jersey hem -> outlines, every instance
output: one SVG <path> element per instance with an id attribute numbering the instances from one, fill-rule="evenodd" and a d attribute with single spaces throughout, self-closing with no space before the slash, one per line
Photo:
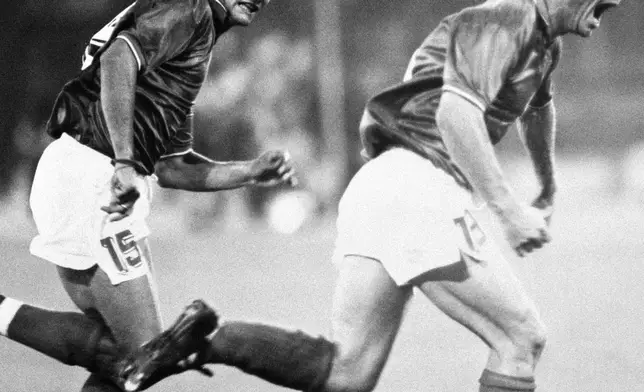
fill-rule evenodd
<path id="1" fill-rule="evenodd" d="M 184 151 L 178 152 L 163 155 L 158 159 L 163 159 L 168 158 L 185 155 L 189 153 L 193 152 L 193 150 L 192 148 L 188 148 L 188 149 Z"/>
<path id="2" fill-rule="evenodd" d="M 60 251 L 52 249 L 42 249 L 32 244 L 30 251 L 32 255 L 54 264 L 61 267 L 76 270 L 86 270 L 91 268 L 98 263 L 90 256 L 78 255 L 72 255 L 63 251 Z"/>
<path id="3" fill-rule="evenodd" d="M 553 99 L 551 99 L 546 102 L 546 103 L 539 105 L 533 105 L 529 104 L 528 107 L 529 109 L 536 110 L 540 110 L 548 107 L 552 105 L 553 101 Z"/>

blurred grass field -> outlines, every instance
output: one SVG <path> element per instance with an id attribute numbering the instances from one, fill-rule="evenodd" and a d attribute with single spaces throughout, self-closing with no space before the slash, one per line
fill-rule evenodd
<path id="1" fill-rule="evenodd" d="M 644 334 L 642 330 L 644 287 L 644 214 L 641 207 L 618 197 L 606 184 L 606 173 L 599 164 L 570 165 L 564 160 L 559 165 L 561 186 L 553 228 L 554 241 L 539 253 L 522 260 L 508 254 L 508 259 L 535 300 L 549 329 L 549 342 L 537 373 L 539 392 L 620 392 L 644 391 Z M 243 318 L 300 328 L 312 333 L 327 333 L 331 295 L 336 272 L 329 261 L 335 232 L 332 219 L 293 235 L 280 235 L 266 231 L 248 232 L 227 232 L 214 229 L 197 235 L 181 231 L 181 218 L 174 209 L 158 208 L 150 223 L 156 235 L 152 240 L 164 319 L 168 324 L 192 298 L 205 298 L 226 319 Z M 423 297 L 418 296 L 412 302 L 390 359 L 377 390 L 385 392 L 446 391 L 454 392 L 477 391 L 477 379 L 485 363 L 487 348 L 468 332 L 440 313 Z M 28 219 L 7 219 L 0 223 L 0 247 L 3 263 L 2 293 L 54 309 L 73 309 L 57 280 L 53 266 L 28 255 L 28 242 L 34 231 Z M 86 376 L 85 370 L 65 366 L 6 339 L 0 339 L 0 392 L 51 391 L 78 391 Z M 267 392 L 283 390 L 233 369 L 217 367 L 215 377 L 210 379 L 194 374 L 181 375 L 158 384 L 154 391 L 206 391 Z M 523 186 L 520 173 L 525 173 L 526 167 L 511 165 L 509 171 L 528 197 L 532 185 Z M 482 215 L 483 223 L 498 237 L 495 225 Z"/>

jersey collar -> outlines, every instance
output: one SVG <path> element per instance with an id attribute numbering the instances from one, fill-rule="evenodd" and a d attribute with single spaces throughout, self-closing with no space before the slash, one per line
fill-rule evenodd
<path id="1" fill-rule="evenodd" d="M 554 40 L 554 34 L 549 19 L 549 14 L 546 6 L 544 2 L 536 0 L 531 0 L 535 6 L 538 18 L 540 19 L 542 27 L 546 36 L 547 41 L 551 44 Z"/>
<path id="2" fill-rule="evenodd" d="M 228 14 L 227 10 L 223 4 L 220 0 L 208 0 L 213 14 L 213 19 L 216 31 L 216 35 L 219 36 L 229 29 L 231 27 L 228 21 Z"/>

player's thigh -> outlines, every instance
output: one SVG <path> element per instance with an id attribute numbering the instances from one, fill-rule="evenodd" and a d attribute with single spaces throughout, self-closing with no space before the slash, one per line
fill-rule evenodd
<path id="1" fill-rule="evenodd" d="M 426 296 L 445 313 L 477 334 L 489 345 L 494 347 L 522 336 L 527 331 L 541 331 L 542 327 L 536 308 L 507 262 L 500 255 L 497 259 L 488 261 L 478 260 L 464 254 L 462 260 L 455 264 L 434 270 L 418 278 L 415 283 Z"/>
<path id="2" fill-rule="evenodd" d="M 104 271 L 96 266 L 87 270 L 81 271 L 58 267 L 59 275 L 68 294 L 74 303 L 88 316 L 100 320 L 105 323 L 120 346 L 127 351 L 137 348 L 161 332 L 161 321 L 155 284 L 150 273 L 146 275 L 114 285 Z M 142 254 L 149 260 L 149 245 L 145 239 L 138 244 Z"/>
<path id="3" fill-rule="evenodd" d="M 62 284 L 69 297 L 76 306 L 85 313 L 92 313 L 95 307 L 94 298 L 90 286 L 91 281 L 97 270 L 97 266 L 84 270 L 78 270 L 57 266 L 57 271 Z"/>
<path id="4" fill-rule="evenodd" d="M 364 257 L 347 255 L 339 266 L 339 274 L 334 295 L 332 314 L 332 337 L 339 347 L 328 384 L 329 390 L 340 390 L 347 384 L 376 381 L 386 361 L 401 322 L 406 305 L 412 293 L 412 288 L 408 286 L 402 287 L 396 285 L 382 265 L 376 260 Z"/>
<path id="5" fill-rule="evenodd" d="M 95 307 L 102 316 L 118 343 L 126 350 L 133 350 L 149 340 L 161 332 L 162 327 L 155 284 L 151 273 L 114 285 L 110 280 L 106 273 L 99 268 L 93 279 L 90 287 L 94 297 Z M 148 246 L 142 242 L 141 247 Z"/>
<path id="6" fill-rule="evenodd" d="M 144 276 L 115 285 L 113 285 L 105 273 L 97 267 L 81 271 L 58 267 L 59 275 L 66 291 L 73 302 L 80 309 L 89 317 L 103 323 L 107 326 L 118 343 L 124 350 L 129 351 L 138 347 L 160 333 L 162 328 L 157 295 L 152 279 L 148 276 Z"/>

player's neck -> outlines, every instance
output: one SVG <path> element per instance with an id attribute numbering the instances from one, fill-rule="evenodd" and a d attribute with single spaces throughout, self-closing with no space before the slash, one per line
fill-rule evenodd
<path id="1" fill-rule="evenodd" d="M 576 31 L 578 19 L 576 16 L 576 11 L 568 2 L 561 0 L 536 0 L 537 8 L 542 16 L 548 24 L 549 33 L 552 39 L 562 35 Z"/>

